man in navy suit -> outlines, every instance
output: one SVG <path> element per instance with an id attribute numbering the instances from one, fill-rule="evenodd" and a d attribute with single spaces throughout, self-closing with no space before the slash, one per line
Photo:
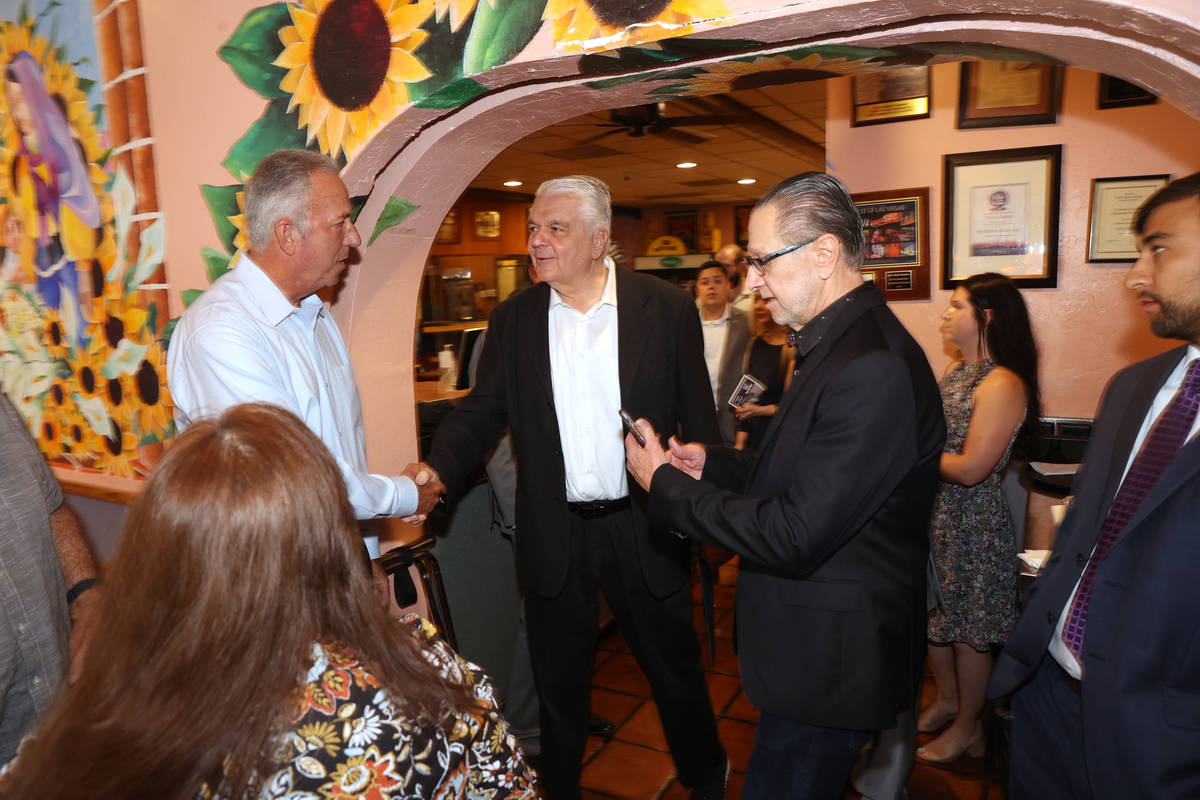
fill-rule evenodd
<path id="1" fill-rule="evenodd" d="M 758 202 L 749 221 L 749 287 L 762 295 L 775 321 L 790 327 L 797 352 L 795 372 L 757 454 L 671 441 L 670 464 L 653 431 L 674 432 L 639 419 L 647 446 L 626 437 L 630 473 L 649 491 L 651 518 L 698 541 L 740 554 L 736 628 L 742 679 L 747 697 L 761 712 L 742 798 L 840 798 L 851 766 L 874 731 L 893 727 L 898 714 L 910 708 L 925 651 L 927 530 L 945 435 L 941 399 L 925 354 L 888 308 L 880 291 L 860 277 L 865 248 L 859 214 L 844 186 L 824 173 L 805 173 L 780 183 Z"/>
<path id="2" fill-rule="evenodd" d="M 723 798 L 729 763 L 719 742 L 692 621 L 688 543 L 646 519 L 646 495 L 626 478 L 620 409 L 711 443 L 719 439 L 696 308 L 689 294 L 659 279 L 605 264 L 611 223 L 610 192 L 604 183 L 585 175 L 549 180 L 539 188 L 529 215 L 528 250 L 542 282 L 506 300 L 492 312 L 475 386 L 438 428 L 424 471 L 437 473 L 451 492 L 509 425 L 517 467 L 516 508 L 516 560 L 525 600 L 530 655 L 541 705 L 542 755 L 539 773 L 548 798 L 579 798 L 580 767 L 585 745 L 598 612 L 598 589 L 603 591 L 621 631 L 648 680 L 680 778 L 696 798 Z"/>
<path id="3" fill-rule="evenodd" d="M 988 686 L 992 697 L 1014 692 L 1010 798 L 1200 798 L 1200 445 L 1196 410 L 1200 396 L 1200 173 L 1173 182 L 1143 204 L 1135 221 L 1139 256 L 1126 278 L 1156 335 L 1188 343 L 1118 372 L 1104 394 L 1082 468 L 1075 481 L 1075 499 L 1057 535 L 1053 555 L 1026 602 L 1024 612 L 996 664 Z"/>

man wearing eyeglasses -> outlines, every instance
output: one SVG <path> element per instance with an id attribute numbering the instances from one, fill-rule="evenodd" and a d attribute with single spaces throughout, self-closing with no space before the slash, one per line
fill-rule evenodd
<path id="1" fill-rule="evenodd" d="M 925 652 L 925 567 L 928 549 L 927 528 L 946 431 L 938 389 L 924 353 L 888 308 L 880 291 L 860 278 L 865 244 L 859 216 L 845 188 L 834 178 L 810 171 L 780 183 L 757 203 L 749 222 L 748 285 L 765 299 L 775 321 L 791 328 L 797 354 L 794 375 L 757 455 L 673 440 L 665 452 L 648 421 L 638 420 L 647 446 L 626 437 L 629 470 L 649 494 L 651 516 L 667 527 L 741 555 L 736 628 L 742 680 L 747 696 L 761 713 L 742 798 L 840 798 L 851 765 L 873 732 L 892 727 L 898 714 L 910 708 Z"/>

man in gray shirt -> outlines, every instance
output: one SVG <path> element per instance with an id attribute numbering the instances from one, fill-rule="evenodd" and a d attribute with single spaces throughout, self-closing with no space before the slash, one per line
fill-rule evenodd
<path id="1" fill-rule="evenodd" d="M 50 702 L 66 665 L 70 637 L 70 667 L 72 679 L 80 670 L 99 592 L 87 590 L 93 586 L 97 570 L 74 513 L 63 504 L 62 492 L 20 416 L 4 394 L 0 393 L 0 502 L 0 668 L 0 764 L 10 760 L 21 740 Z M 72 632 L 68 606 L 77 619 Z"/>

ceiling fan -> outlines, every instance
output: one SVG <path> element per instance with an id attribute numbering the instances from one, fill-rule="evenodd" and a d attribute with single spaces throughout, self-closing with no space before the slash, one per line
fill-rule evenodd
<path id="1" fill-rule="evenodd" d="M 592 123 L 597 126 L 610 129 L 583 140 L 582 144 L 592 143 L 606 137 L 623 133 L 634 138 L 653 135 L 688 144 L 700 144 L 714 137 L 710 134 L 700 134 L 680 129 L 685 127 L 740 124 L 743 119 L 734 115 L 697 114 L 666 117 L 667 103 L 660 102 L 625 108 L 612 109 L 609 113 L 610 123 Z"/>

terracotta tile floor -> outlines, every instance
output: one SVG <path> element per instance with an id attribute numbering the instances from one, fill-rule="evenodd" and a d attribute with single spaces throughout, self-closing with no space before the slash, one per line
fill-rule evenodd
<path id="1" fill-rule="evenodd" d="M 688 790 L 678 782 L 648 686 L 619 631 L 614 626 L 602 635 L 597 653 L 592 702 L 593 710 L 617 724 L 617 731 L 610 741 L 590 736 L 581 780 L 584 798 L 620 798 L 624 800 L 676 800 L 688 797 Z M 727 798 L 734 800 L 740 796 L 753 740 L 758 711 L 746 700 L 740 684 L 737 659 L 732 647 L 733 605 L 737 572 L 736 561 L 723 567 L 714 594 L 716 640 L 715 659 L 710 661 L 697 584 L 693 587 L 696 600 L 695 624 L 700 640 L 709 689 L 718 720 L 718 732 L 731 761 L 732 771 Z M 916 763 L 908 784 L 911 800 L 1003 800 L 1004 792 L 996 766 L 987 758 L 963 758 L 948 767 Z M 932 680 L 926 678 L 926 701 L 932 699 Z M 859 798 L 848 787 L 844 798 Z M 921 735 L 922 743 L 931 737 Z"/>

